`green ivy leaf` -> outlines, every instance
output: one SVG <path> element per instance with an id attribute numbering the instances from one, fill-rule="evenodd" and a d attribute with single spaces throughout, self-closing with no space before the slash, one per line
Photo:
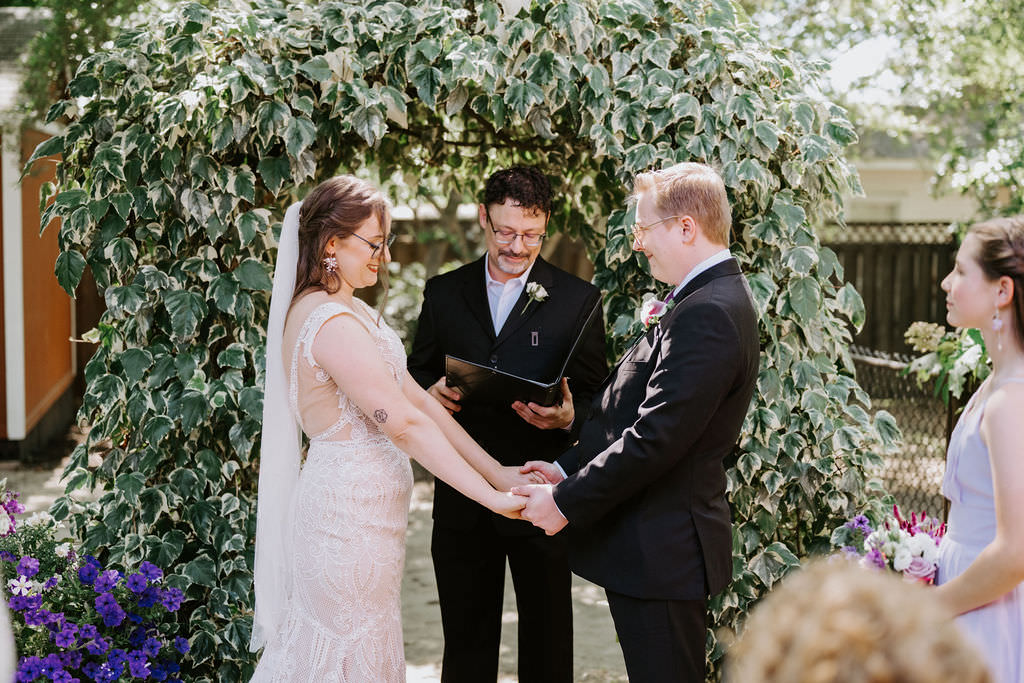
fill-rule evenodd
<path id="1" fill-rule="evenodd" d="M 115 487 L 122 493 L 129 504 L 134 505 L 138 503 L 139 495 L 145 486 L 145 476 L 140 473 L 134 472 L 117 476 L 114 482 Z"/>
<path id="2" fill-rule="evenodd" d="M 272 281 L 269 276 L 265 265 L 253 259 L 245 259 L 233 272 L 235 277 L 242 287 L 249 290 L 268 291 L 272 290 Z"/>
<path id="3" fill-rule="evenodd" d="M 83 274 L 86 263 L 85 258 L 78 251 L 62 251 L 57 257 L 55 265 L 55 273 L 59 284 L 64 291 L 71 297 L 75 297 L 75 292 Z"/>
<path id="4" fill-rule="evenodd" d="M 284 136 L 286 148 L 287 152 L 294 157 L 298 157 L 316 138 L 316 127 L 306 116 L 297 116 L 290 119 L 286 126 Z"/>

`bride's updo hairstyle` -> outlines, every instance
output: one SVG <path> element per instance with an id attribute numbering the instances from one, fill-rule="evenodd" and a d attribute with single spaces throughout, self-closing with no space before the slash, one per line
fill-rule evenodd
<path id="1" fill-rule="evenodd" d="M 323 291 L 332 294 L 340 288 L 341 280 L 338 273 L 328 272 L 323 263 L 328 242 L 335 236 L 347 238 L 366 220 L 372 215 L 376 215 L 386 235 L 390 232 L 390 205 L 383 193 L 369 183 L 349 175 L 341 175 L 329 179 L 316 186 L 303 200 L 299 216 L 298 240 L 299 250 L 294 297 L 310 289 Z M 381 268 L 381 276 L 386 290 L 386 270 Z"/>
<path id="2" fill-rule="evenodd" d="M 1010 306 L 1014 315 L 1014 332 L 1020 345 L 1024 348 L 1024 216 L 995 218 L 973 225 L 969 230 L 979 241 L 978 262 L 988 280 L 995 280 L 1003 276 L 1010 277 L 1014 283 L 1013 299 Z"/>

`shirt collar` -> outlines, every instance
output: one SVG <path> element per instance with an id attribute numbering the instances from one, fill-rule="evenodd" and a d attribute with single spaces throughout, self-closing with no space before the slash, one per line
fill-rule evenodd
<path id="1" fill-rule="evenodd" d="M 681 292 L 685 286 L 700 274 L 718 264 L 732 258 L 732 255 L 728 248 L 724 248 L 696 265 L 673 291 L 672 296 L 673 298 Z"/>
<path id="2" fill-rule="evenodd" d="M 528 279 L 536 260 L 534 260 L 526 270 L 521 275 L 511 279 L 505 283 L 496 280 L 490 275 L 489 266 L 489 254 L 485 254 L 485 282 L 487 287 L 495 286 L 503 288 L 507 284 L 513 284 L 514 286 L 523 287 L 527 283 Z"/>

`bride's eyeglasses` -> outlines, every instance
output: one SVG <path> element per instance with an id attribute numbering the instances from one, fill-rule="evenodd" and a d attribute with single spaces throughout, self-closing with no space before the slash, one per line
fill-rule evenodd
<path id="1" fill-rule="evenodd" d="M 390 233 L 382 243 L 375 243 L 355 233 L 350 233 L 350 235 L 355 237 L 362 241 L 373 248 L 371 255 L 371 259 L 377 257 L 377 252 L 384 246 L 390 248 L 394 242 L 397 236 L 395 233 Z"/>

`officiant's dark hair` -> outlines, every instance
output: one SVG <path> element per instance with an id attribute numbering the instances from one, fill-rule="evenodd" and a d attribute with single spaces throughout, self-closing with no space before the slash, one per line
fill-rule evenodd
<path id="1" fill-rule="evenodd" d="M 510 200 L 512 205 L 528 210 L 534 210 L 549 216 L 551 211 L 552 189 L 548 177 L 535 167 L 516 166 L 494 172 L 486 181 L 483 198 L 483 205 L 502 204 Z"/>
<path id="2" fill-rule="evenodd" d="M 340 175 L 324 181 L 314 188 L 304 199 L 300 210 L 298 235 L 299 251 L 294 298 L 310 289 L 323 291 L 332 294 L 340 288 L 341 280 L 337 273 L 329 272 L 324 265 L 327 244 L 335 235 L 344 238 L 353 234 L 363 222 L 375 214 L 386 236 L 390 233 L 391 221 L 389 202 L 382 192 L 367 182 L 350 175 Z M 383 302 L 387 296 L 386 268 L 381 268 L 379 273 L 380 281 L 384 289 Z"/>

